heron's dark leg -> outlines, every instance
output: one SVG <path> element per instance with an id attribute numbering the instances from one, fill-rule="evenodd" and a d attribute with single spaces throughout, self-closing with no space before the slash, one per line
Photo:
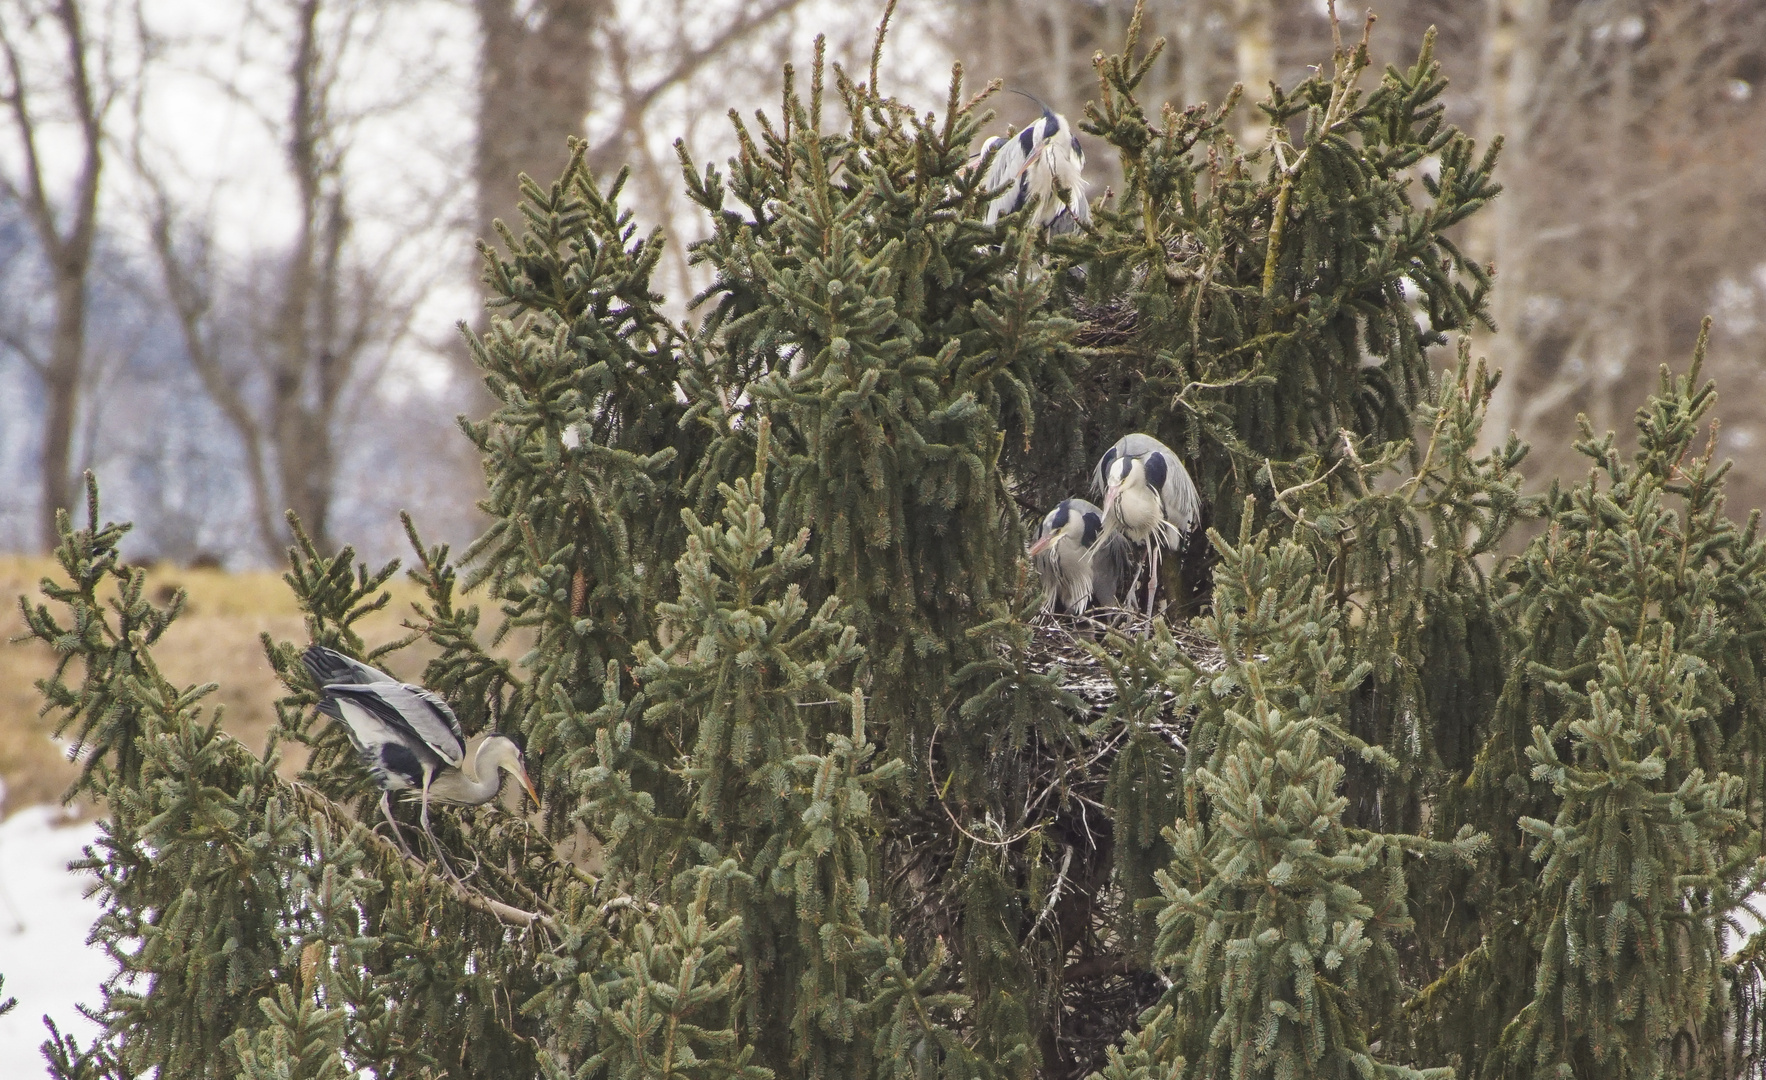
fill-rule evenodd
<path id="1" fill-rule="evenodd" d="M 1158 580 L 1159 548 L 1155 535 L 1148 538 L 1148 564 L 1147 607 L 1146 612 L 1149 619 L 1153 618 L 1154 610 L 1154 600 Z"/>
<path id="2" fill-rule="evenodd" d="M 433 768 L 425 768 L 421 793 L 421 810 L 420 815 L 422 828 L 429 841 L 437 862 L 448 876 L 458 881 L 458 876 L 453 870 L 438 840 L 433 834 L 429 821 L 429 788 L 434 776 Z"/>
<path id="3" fill-rule="evenodd" d="M 430 837 L 432 844 L 436 842 L 431 831 L 429 819 L 429 788 L 433 775 L 433 771 L 426 767 L 423 773 L 421 789 L 421 802 L 420 821 L 423 832 Z"/>
<path id="4" fill-rule="evenodd" d="M 383 790 L 380 803 L 383 814 L 391 827 L 395 841 L 406 856 L 415 859 L 415 857 L 404 840 L 399 826 L 390 808 L 390 791 Z"/>
<path id="5" fill-rule="evenodd" d="M 1132 558 L 1125 559 L 1126 567 L 1130 572 L 1129 580 L 1122 585 L 1119 595 L 1119 601 L 1117 606 L 1126 611 L 1132 611 L 1132 605 L 1140 584 L 1140 576 L 1145 568 L 1144 564 L 1135 562 Z"/>

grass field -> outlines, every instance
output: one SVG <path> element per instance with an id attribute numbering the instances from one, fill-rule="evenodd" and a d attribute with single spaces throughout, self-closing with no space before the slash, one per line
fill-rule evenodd
<path id="1" fill-rule="evenodd" d="M 274 716 L 273 702 L 283 692 L 262 651 L 258 636 L 263 631 L 278 639 L 305 641 L 303 620 L 285 582 L 274 572 L 229 573 L 221 570 L 159 567 L 149 570 L 148 593 L 163 602 L 179 587 L 187 591 L 186 609 L 153 651 L 164 674 L 176 684 L 218 683 L 221 688 L 206 700 L 224 708 L 224 726 L 237 737 L 261 749 Z M 59 570 L 48 558 L 0 555 L 0 762 L 0 777 L 7 787 L 0 817 L 37 803 L 58 801 L 78 772 L 66 758 L 66 744 L 52 740 L 55 718 L 38 715 L 42 703 L 33 683 L 52 672 L 54 660 L 47 647 L 35 641 L 12 642 L 26 631 L 17 596 L 41 600 L 37 582 Z M 403 635 L 400 623 L 421 593 L 401 576 L 388 586 L 393 602 L 358 625 L 365 638 L 375 646 Z M 415 648 L 388 665 L 398 677 L 414 680 L 420 673 L 421 655 Z M 285 772 L 299 768 L 298 746 L 285 750 Z"/>

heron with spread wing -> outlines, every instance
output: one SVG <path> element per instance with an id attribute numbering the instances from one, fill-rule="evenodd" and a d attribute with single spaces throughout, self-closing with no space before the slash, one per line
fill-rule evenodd
<path id="1" fill-rule="evenodd" d="M 421 825 L 436 851 L 440 851 L 429 825 L 429 804 L 480 805 L 493 799 L 501 789 L 501 773 L 513 775 L 538 805 L 539 799 L 527 774 L 521 750 L 513 740 L 501 735 L 488 736 L 468 754 L 459 721 L 447 703 L 426 688 L 400 682 L 386 673 L 329 648 L 313 644 L 301 657 L 303 664 L 321 690 L 320 712 L 343 726 L 359 756 L 381 792 L 380 806 L 402 850 L 411 855 L 389 806 L 392 791 L 414 791 L 421 804 Z"/>

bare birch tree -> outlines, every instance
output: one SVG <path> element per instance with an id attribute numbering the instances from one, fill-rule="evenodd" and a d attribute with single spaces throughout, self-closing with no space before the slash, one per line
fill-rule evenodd
<path id="1" fill-rule="evenodd" d="M 139 143 L 134 158 L 145 189 L 148 230 L 170 304 L 176 313 L 188 355 L 205 389 L 242 441 L 259 546 L 267 557 L 278 560 L 289 538 L 279 511 L 292 509 L 321 550 L 333 549 L 331 516 L 342 437 L 389 350 L 409 324 L 413 298 L 392 288 L 388 259 L 368 254 L 355 241 L 354 204 L 346 167 L 350 114 L 341 101 L 339 82 L 349 51 L 374 47 L 376 7 L 365 0 L 286 0 L 245 32 L 273 36 L 284 50 L 284 113 L 269 118 L 282 150 L 282 168 L 293 190 L 295 229 L 284 251 L 228 266 L 214 239 L 212 223 L 187 212 Z"/>
<path id="2" fill-rule="evenodd" d="M 43 386 L 47 403 L 40 443 L 39 472 L 41 491 L 38 542 L 45 551 L 56 544 L 56 511 L 68 506 L 74 488 L 70 466 L 87 360 L 87 289 L 98 225 L 106 118 L 116 94 L 106 36 L 89 33 L 88 12 L 75 0 L 58 0 L 46 5 L 23 0 L 8 0 L 0 5 L 0 109 L 16 146 L 17 162 L 13 169 L 0 168 L 0 194 L 23 207 L 48 270 L 53 313 L 46 343 L 12 327 L 0 328 L 0 342 L 21 358 Z M 45 129 L 59 120 L 77 133 L 74 172 L 66 194 L 57 198 L 45 152 Z M 55 104 L 39 100 L 38 90 L 45 90 Z"/>

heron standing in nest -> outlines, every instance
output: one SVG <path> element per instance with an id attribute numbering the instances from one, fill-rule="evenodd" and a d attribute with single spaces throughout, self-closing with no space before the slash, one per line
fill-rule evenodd
<path id="1" fill-rule="evenodd" d="M 1062 501 L 1042 519 L 1028 553 L 1044 585 L 1043 612 L 1082 614 L 1091 606 L 1115 606 L 1118 602 L 1119 577 L 1126 552 L 1126 541 L 1112 540 L 1110 551 L 1093 554 L 1103 531 L 1103 511 L 1085 499 L 1073 498 Z"/>
<path id="2" fill-rule="evenodd" d="M 1161 549 L 1179 548 L 1201 520 L 1200 497 L 1182 462 L 1170 448 L 1150 435 L 1135 433 L 1123 437 L 1106 452 L 1093 474 L 1093 488 L 1103 495 L 1102 534 L 1088 554 L 1102 550 L 1106 542 L 1119 537 L 1145 546 L 1148 564 L 1147 615 L 1152 617 Z"/>

